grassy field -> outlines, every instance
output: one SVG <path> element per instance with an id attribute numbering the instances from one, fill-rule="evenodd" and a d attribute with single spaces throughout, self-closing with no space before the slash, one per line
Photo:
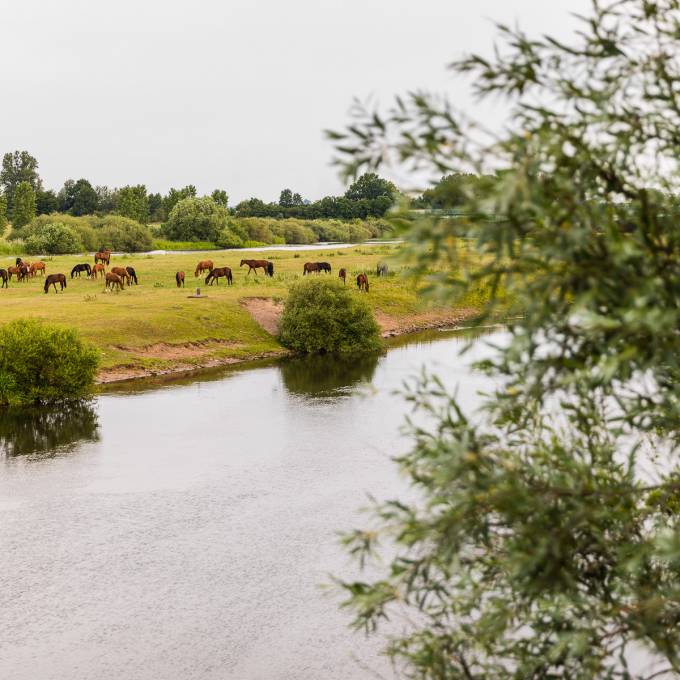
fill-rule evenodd
<path id="1" fill-rule="evenodd" d="M 68 278 L 68 288 L 62 293 L 43 294 L 44 279 L 40 276 L 23 283 L 12 280 L 8 289 L 0 289 L 0 320 L 7 321 L 26 316 L 75 327 L 102 352 L 102 367 L 112 378 L 138 375 L 246 359 L 284 351 L 275 338 L 260 327 L 243 305 L 250 298 L 284 299 L 290 284 L 302 278 L 303 262 L 329 260 L 333 269 L 332 278 L 336 280 L 338 270 L 344 266 L 349 273 L 347 284 L 359 296 L 354 280 L 358 272 L 367 271 L 372 287 L 365 297 L 385 327 L 405 328 L 417 318 L 444 318 L 451 309 L 425 310 L 413 285 L 402 278 L 394 268 L 388 277 L 376 278 L 374 272 L 378 260 L 389 261 L 398 246 L 383 245 L 310 251 L 264 251 L 260 253 L 232 251 L 208 254 L 112 255 L 111 266 L 134 266 L 141 284 L 116 292 L 105 292 L 103 280 L 69 279 L 74 264 L 93 260 L 91 255 L 45 257 L 48 273 L 65 273 Z M 217 266 L 230 266 L 234 274 L 234 285 L 205 286 L 204 278 L 194 279 L 196 261 L 210 257 Z M 247 267 L 238 268 L 241 257 L 271 259 L 275 266 L 275 277 L 247 275 Z M 174 277 L 177 270 L 186 271 L 186 289 L 177 289 Z M 189 298 L 198 284 L 207 297 L 202 299 Z M 13 265 L 13 258 L 0 255 L 0 266 Z"/>

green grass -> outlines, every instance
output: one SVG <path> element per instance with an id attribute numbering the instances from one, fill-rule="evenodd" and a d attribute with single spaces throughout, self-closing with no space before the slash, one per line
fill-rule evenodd
<path id="1" fill-rule="evenodd" d="M 218 248 L 213 242 L 193 241 L 185 241 L 187 242 L 175 241 L 158 238 L 154 238 L 153 243 L 153 249 L 156 250 L 179 251 L 190 250 L 217 250 Z"/>
<path id="2" fill-rule="evenodd" d="M 368 272 L 371 285 L 370 293 L 364 297 L 373 310 L 400 319 L 406 319 L 423 310 L 422 301 L 414 284 L 401 276 L 396 264 L 388 277 L 378 278 L 374 275 L 377 262 L 395 254 L 397 246 L 381 246 L 370 248 L 360 247 L 314 251 L 267 251 L 243 253 L 232 251 L 212 256 L 216 266 L 230 266 L 234 274 L 234 286 L 205 286 L 204 278 L 194 279 L 194 269 L 198 259 L 207 259 L 196 254 L 128 255 L 112 257 L 111 266 L 134 266 L 141 284 L 113 293 L 105 292 L 103 280 L 70 279 L 71 268 L 78 262 L 92 262 L 92 256 L 77 255 L 46 258 L 48 274 L 61 272 L 67 275 L 68 285 L 64 293 L 44 295 L 42 276 L 21 284 L 12 279 L 9 289 L 0 290 L 1 321 L 30 317 L 77 328 L 85 339 L 101 349 L 103 367 L 127 366 L 158 369 L 205 363 L 207 359 L 241 359 L 284 350 L 276 339 L 263 330 L 240 304 L 244 298 L 255 297 L 285 299 L 290 284 L 302 278 L 303 262 L 325 260 L 330 261 L 334 272 L 328 277 L 337 280 L 338 268 L 345 267 L 348 272 L 347 284 L 353 294 L 364 295 L 356 290 L 355 277 L 359 272 Z M 150 356 L 145 349 L 157 343 L 176 345 L 198 344 L 197 356 L 169 357 Z M 239 269 L 239 262 L 243 256 L 256 259 L 267 258 L 274 262 L 275 277 L 247 275 L 247 268 Z M 178 269 L 186 273 L 186 289 L 177 289 L 174 277 Z M 188 298 L 198 284 L 208 297 L 203 299 Z M 0 268 L 13 264 L 13 256 L 0 256 Z"/>

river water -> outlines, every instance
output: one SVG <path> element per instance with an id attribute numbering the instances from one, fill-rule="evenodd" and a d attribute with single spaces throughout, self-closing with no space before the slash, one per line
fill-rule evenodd
<path id="1" fill-rule="evenodd" d="M 15 680 L 87 680 L 110 678 L 144 680 L 239 679 L 344 679 L 394 675 L 380 653 L 380 641 L 349 631 L 350 614 L 338 609 L 338 596 L 322 588 L 331 573 L 349 575 L 353 567 L 337 543 L 337 532 L 364 524 L 358 512 L 369 492 L 382 499 L 407 492 L 389 457 L 404 451 L 409 442 L 400 431 L 408 406 L 394 391 L 424 366 L 437 371 L 451 385 L 459 384 L 459 399 L 472 408 L 483 383 L 466 365 L 486 350 L 483 338 L 462 358 L 457 355 L 464 344 L 460 336 L 431 332 L 377 357 L 342 363 L 331 359 L 297 360 L 217 373 L 100 396 L 92 406 L 67 415 L 43 412 L 19 418 L 0 415 L 0 677 Z"/>

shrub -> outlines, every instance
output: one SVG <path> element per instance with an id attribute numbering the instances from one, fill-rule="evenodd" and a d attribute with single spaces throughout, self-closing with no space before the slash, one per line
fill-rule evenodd
<path id="1" fill-rule="evenodd" d="M 215 242 L 223 230 L 229 225 L 229 213 L 225 207 L 217 204 L 211 197 L 194 198 L 190 197 L 179 201 L 171 211 L 167 222 L 164 226 L 166 236 L 171 239 L 178 240 L 199 240 Z"/>
<path id="2" fill-rule="evenodd" d="M 74 230 L 62 223 L 57 222 L 42 225 L 34 231 L 25 241 L 25 249 L 28 254 L 63 254 L 78 253 L 83 251 L 83 244 L 78 235 Z"/>
<path id="3" fill-rule="evenodd" d="M 71 229 L 78 237 L 82 244 L 81 250 L 96 250 L 98 246 L 98 236 L 94 226 L 95 218 L 91 216 L 76 217 L 65 213 L 54 213 L 47 215 L 40 215 L 35 218 L 21 230 L 13 229 L 9 237 L 13 240 L 19 238 L 27 239 L 31 236 L 40 232 L 46 225 L 57 223 L 62 224 Z"/>
<path id="4" fill-rule="evenodd" d="M 141 252 L 150 250 L 153 246 L 153 240 L 149 228 L 131 219 L 116 215 L 109 215 L 97 221 L 98 230 L 96 236 L 98 240 L 96 248 L 104 247 L 123 252 Z"/>
<path id="5" fill-rule="evenodd" d="M 75 330 L 44 324 L 34 320 L 17 320 L 0 327 L 0 405 L 21 405 L 76 400 L 87 397 L 91 392 L 100 357 L 96 350 L 84 344 Z"/>
<path id="6" fill-rule="evenodd" d="M 235 233 L 229 229 L 224 229 L 218 236 L 215 242 L 216 245 L 221 248 L 239 248 L 243 246 L 243 240 Z"/>
<path id="7" fill-rule="evenodd" d="M 305 353 L 334 352 L 366 352 L 377 351 L 380 347 L 380 337 L 379 328 L 370 309 L 364 300 L 334 281 L 308 280 L 292 286 L 282 316 L 279 336 L 282 344 L 298 352 Z"/>

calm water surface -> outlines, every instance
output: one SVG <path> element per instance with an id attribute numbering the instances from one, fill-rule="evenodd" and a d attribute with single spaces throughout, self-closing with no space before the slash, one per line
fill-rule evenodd
<path id="1" fill-rule="evenodd" d="M 349 614 L 338 610 L 336 597 L 321 589 L 331 572 L 349 574 L 350 564 L 337 545 L 336 532 L 363 523 L 358 512 L 368 491 L 383 499 L 406 490 L 389 458 L 409 446 L 400 431 L 408 406 L 392 392 L 424 365 L 437 370 L 451 385 L 458 384 L 461 400 L 472 407 L 483 382 L 465 367 L 484 351 L 485 340 L 477 340 L 471 352 L 460 358 L 461 338 L 432 333 L 377 358 L 340 363 L 329 360 L 296 361 L 207 376 L 142 391 L 103 395 L 94 405 L 67 416 L 46 412 L 19 420 L 0 415 L 0 677 L 16 680 L 91 680 L 97 678 L 148 680 L 231 679 L 340 679 L 372 677 L 372 670 L 392 678 L 388 663 L 379 654 L 380 642 L 348 631 Z"/>

